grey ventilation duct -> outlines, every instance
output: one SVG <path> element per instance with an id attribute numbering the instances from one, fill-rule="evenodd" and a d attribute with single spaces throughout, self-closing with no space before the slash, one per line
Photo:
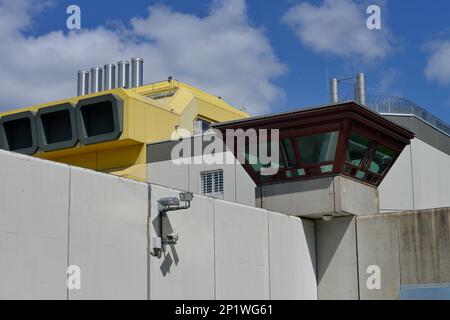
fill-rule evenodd
<path id="1" fill-rule="evenodd" d="M 77 92 L 78 96 L 81 96 L 89 94 L 89 71 L 83 70 L 82 70 L 78 72 L 78 88 Z"/>
<path id="2" fill-rule="evenodd" d="M 103 90 L 102 85 L 102 69 L 99 67 L 94 67 L 90 69 L 91 81 L 91 88 L 90 93 L 95 93 L 99 92 Z"/>
<path id="3" fill-rule="evenodd" d="M 366 94 L 365 77 L 364 73 L 359 73 L 356 75 L 355 90 L 355 98 L 356 102 L 362 105 L 366 105 Z"/>
<path id="4" fill-rule="evenodd" d="M 143 85 L 143 66 L 144 60 L 141 58 L 132 58 L 131 62 L 132 66 L 132 88 L 134 88 L 139 87 Z"/>
<path id="5" fill-rule="evenodd" d="M 330 99 L 332 103 L 338 103 L 339 101 L 339 80 L 336 78 L 334 78 L 330 80 Z"/>
<path id="6" fill-rule="evenodd" d="M 104 73 L 104 90 L 110 90 L 115 88 L 116 86 L 116 66 L 113 64 L 105 64 L 104 67 L 103 71 Z"/>
<path id="7" fill-rule="evenodd" d="M 118 71 L 118 87 L 121 88 L 129 88 L 129 75 L 130 63 L 127 61 L 120 61 L 117 63 Z"/>

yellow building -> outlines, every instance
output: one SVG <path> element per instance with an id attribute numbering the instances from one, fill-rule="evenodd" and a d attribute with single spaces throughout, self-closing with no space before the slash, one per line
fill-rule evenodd
<path id="1" fill-rule="evenodd" d="M 248 114 L 229 105 L 221 99 L 179 81 L 171 79 L 130 89 L 119 88 L 6 112 L 0 114 L 0 145 L 2 149 L 19 152 L 41 158 L 141 180 L 146 180 L 146 144 L 158 141 L 171 139 L 173 133 L 180 129 L 185 129 L 194 134 L 197 127 L 204 127 L 213 122 L 221 122 L 248 117 Z"/>

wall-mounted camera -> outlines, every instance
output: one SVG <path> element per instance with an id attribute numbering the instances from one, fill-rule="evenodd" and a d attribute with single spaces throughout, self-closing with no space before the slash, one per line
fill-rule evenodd
<path id="1" fill-rule="evenodd" d="M 190 208 L 190 203 L 193 198 L 193 194 L 190 192 L 183 192 L 179 194 L 179 198 L 173 197 L 168 197 L 162 198 L 158 200 L 159 214 L 160 228 L 159 233 L 161 236 L 153 239 L 153 250 L 151 254 L 156 257 L 160 258 L 164 249 L 164 245 L 176 245 L 179 238 L 178 232 L 174 232 L 167 234 L 164 238 L 163 233 L 163 218 L 166 213 L 170 211 L 175 211 Z M 184 203 L 181 205 L 179 204 Z"/>

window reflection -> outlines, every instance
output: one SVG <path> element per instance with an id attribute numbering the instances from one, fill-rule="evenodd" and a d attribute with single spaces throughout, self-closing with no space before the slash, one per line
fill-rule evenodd
<path id="1" fill-rule="evenodd" d="M 302 164 L 312 164 L 333 161 L 335 157 L 336 149 L 339 135 L 339 131 L 334 131 L 336 132 L 331 132 L 307 136 L 297 138 L 297 144 L 300 151 L 300 156 Z"/>
<path id="2" fill-rule="evenodd" d="M 369 145 L 369 140 L 354 133 L 351 133 L 349 138 L 347 151 L 346 156 L 346 162 L 347 162 L 355 166 L 360 166 L 361 163 L 365 155 Z"/>
<path id="3" fill-rule="evenodd" d="M 393 161 L 394 156 L 394 152 L 391 150 L 387 148 L 382 146 L 378 146 L 375 150 L 372 160 L 369 167 L 369 171 L 377 174 L 382 175 L 386 169 L 390 166 Z"/>

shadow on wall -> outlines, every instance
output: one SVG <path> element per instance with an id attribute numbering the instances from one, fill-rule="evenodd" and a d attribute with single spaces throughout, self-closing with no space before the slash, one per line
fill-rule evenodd
<path id="1" fill-rule="evenodd" d="M 349 228 L 354 222 L 352 217 L 344 217 L 340 218 L 336 218 L 330 221 L 316 220 L 316 243 L 318 264 L 317 267 L 317 274 L 318 284 L 319 284 L 333 262 L 335 258 L 340 258 L 336 255 L 339 255 L 338 249 L 342 242 L 342 240 L 346 234 Z M 337 271 L 333 269 L 329 271 L 331 272 Z"/>

